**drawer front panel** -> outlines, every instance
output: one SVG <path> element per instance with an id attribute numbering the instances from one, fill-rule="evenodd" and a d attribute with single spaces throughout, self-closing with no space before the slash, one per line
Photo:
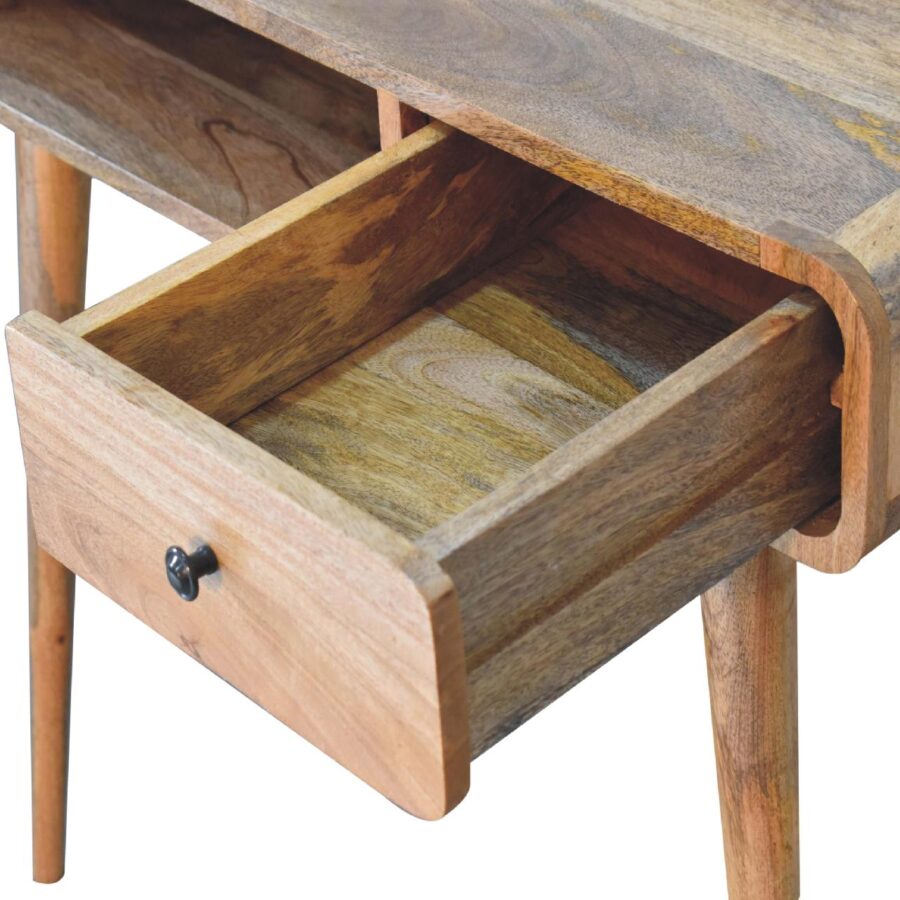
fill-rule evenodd
<path id="1" fill-rule="evenodd" d="M 51 554 L 400 805 L 422 817 L 437 818 L 458 802 L 467 789 L 469 757 L 463 657 L 457 605 L 451 582 L 403 540 L 325 490 L 35 312 L 19 319 L 7 332 L 37 539 Z M 168 544 L 193 545 L 208 542 L 218 556 L 220 571 L 203 579 L 196 602 L 180 600 L 167 581 L 163 558 Z"/>

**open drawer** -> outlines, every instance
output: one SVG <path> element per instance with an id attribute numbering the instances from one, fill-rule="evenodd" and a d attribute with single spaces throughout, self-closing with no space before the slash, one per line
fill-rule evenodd
<path id="1" fill-rule="evenodd" d="M 469 760 L 763 546 L 834 499 L 839 491 L 839 416 L 828 397 L 843 355 L 837 325 L 820 298 L 583 191 L 460 133 L 435 124 L 61 326 L 34 312 L 9 325 L 8 338 L 35 528 L 48 551 L 406 809 L 425 817 L 441 816 L 465 795 Z M 185 604 L 168 585 L 163 560 L 168 545 L 211 545 L 220 569 L 202 581 L 198 600 Z"/>

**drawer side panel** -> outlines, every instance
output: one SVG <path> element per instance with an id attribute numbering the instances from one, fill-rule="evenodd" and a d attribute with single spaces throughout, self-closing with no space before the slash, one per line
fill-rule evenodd
<path id="1" fill-rule="evenodd" d="M 822 301 L 808 293 L 784 301 L 543 460 L 522 479 L 507 484 L 418 541 L 452 576 L 462 602 L 474 750 L 477 754 L 774 539 L 815 512 L 839 493 L 840 415 L 830 404 L 830 386 L 840 369 L 840 339 L 834 319 Z"/>

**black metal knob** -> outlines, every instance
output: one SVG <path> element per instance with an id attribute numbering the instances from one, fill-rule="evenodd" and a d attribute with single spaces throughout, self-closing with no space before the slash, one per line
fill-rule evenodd
<path id="1" fill-rule="evenodd" d="M 214 573 L 218 568 L 218 562 L 214 552 L 209 546 L 203 545 L 190 554 L 178 546 L 169 547 L 165 557 L 166 573 L 170 584 L 179 596 L 186 601 L 192 601 L 197 598 L 199 591 L 199 581 L 203 576 Z"/>

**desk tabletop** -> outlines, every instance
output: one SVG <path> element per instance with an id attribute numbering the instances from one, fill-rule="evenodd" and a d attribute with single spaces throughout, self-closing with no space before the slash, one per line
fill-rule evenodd
<path id="1" fill-rule="evenodd" d="M 760 234 L 781 221 L 830 237 L 900 188 L 900 3 L 851 0 L 465 0 L 196 0 L 199 4 L 372 85 L 393 92 L 409 104 L 601 194 L 743 258 L 756 260 Z"/>

